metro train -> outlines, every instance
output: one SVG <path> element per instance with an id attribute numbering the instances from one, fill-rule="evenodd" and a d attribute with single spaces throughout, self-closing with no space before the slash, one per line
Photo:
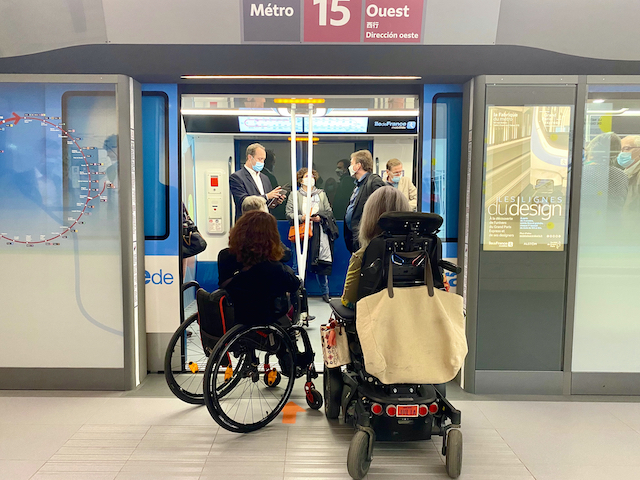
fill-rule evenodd
<path id="1" fill-rule="evenodd" d="M 144 180 L 146 312 L 150 371 L 161 370 L 161 351 L 169 335 L 178 326 L 183 309 L 193 302 L 193 292 L 180 293 L 179 284 L 193 279 L 210 292 L 217 287 L 217 254 L 227 243 L 234 216 L 234 207 L 228 184 L 229 175 L 242 167 L 248 144 L 259 142 L 274 156 L 275 162 L 267 166 L 280 186 L 292 184 L 291 152 L 295 151 L 295 170 L 307 165 L 309 121 L 307 105 L 298 105 L 296 121 L 297 141 L 291 150 L 291 106 L 280 102 L 290 96 L 281 94 L 229 95 L 179 92 L 176 85 L 142 85 Z M 375 173 L 383 174 L 387 160 L 398 157 L 403 163 L 404 175 L 410 177 L 419 190 L 418 211 L 435 211 L 446 219 L 441 232 L 446 258 L 455 259 L 457 250 L 458 210 L 462 104 L 461 88 L 456 85 L 425 85 L 422 94 L 338 95 L 312 96 L 322 101 L 314 110 L 312 125 L 313 166 L 320 174 L 318 186 L 326 191 L 333 203 L 340 234 L 334 245 L 333 272 L 329 279 L 331 297 L 341 295 L 349 257 L 342 235 L 345 201 L 335 198 L 337 183 L 336 164 L 356 150 L 367 149 L 373 153 Z M 182 261 L 180 251 L 181 203 L 185 206 L 208 244 L 207 249 L 197 256 Z M 283 205 L 273 210 L 285 245 L 292 245 L 286 238 L 289 226 Z M 319 295 L 319 289 L 314 278 L 306 278 L 309 296 Z M 448 282 L 455 288 L 456 280 L 452 275 Z"/>

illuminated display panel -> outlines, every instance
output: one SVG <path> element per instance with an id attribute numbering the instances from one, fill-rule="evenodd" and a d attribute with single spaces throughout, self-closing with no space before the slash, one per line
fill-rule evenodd
<path id="1" fill-rule="evenodd" d="M 483 249 L 491 251 L 563 251 L 566 241 L 566 223 L 568 203 L 567 191 L 569 167 L 572 117 L 572 106 L 489 106 L 487 110 L 483 208 Z"/>

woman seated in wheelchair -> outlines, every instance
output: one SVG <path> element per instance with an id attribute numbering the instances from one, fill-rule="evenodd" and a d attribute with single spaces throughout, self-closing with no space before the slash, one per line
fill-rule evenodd
<path id="1" fill-rule="evenodd" d="M 247 325 L 260 325 L 278 322 L 284 325 L 288 325 L 287 313 L 290 308 L 286 293 L 295 293 L 300 286 L 300 281 L 291 269 L 281 263 L 283 251 L 275 217 L 262 211 L 256 210 L 243 214 L 231 230 L 230 235 L 228 255 L 219 265 L 220 271 L 231 272 L 230 280 L 224 287 L 227 291 L 234 306 L 234 315 L 235 323 Z"/>
<path id="2" fill-rule="evenodd" d="M 360 245 L 360 249 L 352 254 L 346 276 L 343 294 L 341 299 L 342 305 L 350 309 L 354 310 L 358 299 L 358 290 L 363 254 L 371 240 L 383 232 L 378 225 L 378 220 L 383 213 L 390 212 L 410 212 L 411 210 L 407 198 L 397 189 L 391 186 L 386 186 L 378 189 L 369 197 L 364 207 L 358 235 Z"/>
<path id="3" fill-rule="evenodd" d="M 224 288 L 227 282 L 232 278 L 234 274 L 238 272 L 243 268 L 243 264 L 237 260 L 237 256 L 231 253 L 228 247 L 219 252 L 218 257 L 218 284 L 220 288 Z M 247 196 L 242 203 L 242 215 L 252 211 L 260 211 L 265 213 L 269 213 L 266 201 L 263 197 L 257 196 Z M 284 263 L 289 261 L 292 254 L 290 249 L 280 242 L 283 251 L 283 255 L 279 262 Z"/>

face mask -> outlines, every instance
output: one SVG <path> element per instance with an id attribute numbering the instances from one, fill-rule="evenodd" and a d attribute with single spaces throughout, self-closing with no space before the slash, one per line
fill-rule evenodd
<path id="1" fill-rule="evenodd" d="M 353 166 L 351 164 L 348 168 L 350 176 L 353 177 L 355 177 L 355 173 L 356 173 Z"/>
<path id="2" fill-rule="evenodd" d="M 345 172 L 343 169 L 337 168 L 335 171 L 338 177 L 340 177 L 344 176 Z"/>
<path id="3" fill-rule="evenodd" d="M 617 157 L 617 162 L 622 168 L 626 168 L 632 164 L 633 160 L 632 156 L 630 152 L 620 152 Z"/>
<path id="4" fill-rule="evenodd" d="M 304 179 L 303 180 L 303 185 L 308 187 L 309 188 L 313 188 L 315 185 L 315 179 L 313 178 L 310 179 L 306 178 Z"/>
<path id="5" fill-rule="evenodd" d="M 259 172 L 264 168 L 264 162 L 260 163 L 261 162 L 258 162 L 254 164 L 252 168 L 254 171 Z"/>
<path id="6" fill-rule="evenodd" d="M 398 183 L 400 182 L 401 176 L 393 176 L 392 179 L 393 183 L 399 184 Z"/>

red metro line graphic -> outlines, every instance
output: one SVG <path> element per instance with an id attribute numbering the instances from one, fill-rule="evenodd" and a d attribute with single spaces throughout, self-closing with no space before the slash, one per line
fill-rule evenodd
<path id="1" fill-rule="evenodd" d="M 71 225 L 67 227 L 60 233 L 56 234 L 50 238 L 42 239 L 38 241 L 24 241 L 13 239 L 1 234 L 0 237 L 14 243 L 19 243 L 29 245 L 47 243 L 64 236 L 70 231 L 79 223 L 81 217 L 84 215 L 87 208 L 94 208 L 88 204 L 93 200 L 101 196 L 104 192 L 108 182 L 104 182 L 101 192 L 91 198 L 89 195 L 91 190 L 90 186 L 92 182 L 91 177 L 91 172 L 89 166 L 89 162 L 83 148 L 78 144 L 77 140 L 59 125 L 48 120 L 48 117 L 42 118 L 32 115 L 25 115 L 21 116 L 12 111 L 12 117 L 5 119 L 0 119 L 0 128 L 4 125 L 11 127 L 17 126 L 21 120 L 30 121 L 38 121 L 48 125 L 58 130 L 62 133 L 61 137 L 70 141 L 77 147 L 77 151 L 82 157 L 85 164 L 89 187 L 87 190 L 87 195 L 82 209 Z"/>

